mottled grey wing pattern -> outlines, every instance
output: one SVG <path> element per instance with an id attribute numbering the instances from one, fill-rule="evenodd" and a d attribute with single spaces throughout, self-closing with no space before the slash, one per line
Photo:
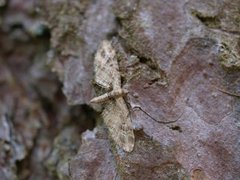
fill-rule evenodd
<path id="1" fill-rule="evenodd" d="M 112 89 L 113 90 L 97 97 L 93 98 L 90 102 L 95 103 L 101 103 L 105 102 L 105 107 L 102 114 L 105 123 L 109 130 L 109 132 L 112 138 L 118 146 L 122 147 L 125 151 L 130 152 L 132 151 L 134 146 L 135 140 L 128 109 L 122 95 L 126 94 L 126 90 L 121 89 L 121 81 L 118 63 L 116 57 L 116 53 L 110 41 L 103 41 L 101 45 L 96 54 L 94 63 L 95 79 L 96 83 L 100 86 L 108 90 Z"/>
<path id="2" fill-rule="evenodd" d="M 116 52 L 112 46 L 111 41 L 104 40 L 102 43 L 96 54 L 94 64 L 95 78 L 95 82 L 100 86 L 108 90 L 112 88 L 112 89 L 121 88 L 121 80 L 119 72 L 118 62 L 115 59 Z"/>
<path id="3" fill-rule="evenodd" d="M 118 146 L 122 147 L 125 151 L 130 152 L 132 151 L 134 146 L 135 140 L 134 133 L 132 127 L 128 109 L 124 100 L 123 97 L 119 97 L 114 100 L 105 106 L 105 108 L 103 111 L 103 117 L 104 121 L 108 128 L 111 136 Z"/>

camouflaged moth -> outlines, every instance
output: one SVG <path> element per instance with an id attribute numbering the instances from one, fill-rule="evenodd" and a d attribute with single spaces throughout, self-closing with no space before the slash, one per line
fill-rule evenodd
<path id="1" fill-rule="evenodd" d="M 95 79 L 96 84 L 103 88 L 107 90 L 108 92 L 100 96 L 94 98 L 89 102 L 94 103 L 101 103 L 106 102 L 102 114 L 105 123 L 109 130 L 110 136 L 114 140 L 116 144 L 128 152 L 132 151 L 134 147 L 135 139 L 129 112 L 126 103 L 123 98 L 123 95 L 127 93 L 127 90 L 121 88 L 121 78 L 118 63 L 116 57 L 116 52 L 112 45 L 111 41 L 104 40 L 99 48 L 96 53 L 94 61 L 94 65 Z"/>

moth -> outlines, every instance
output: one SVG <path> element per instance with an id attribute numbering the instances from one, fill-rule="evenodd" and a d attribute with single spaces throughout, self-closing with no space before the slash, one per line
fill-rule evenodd
<path id="1" fill-rule="evenodd" d="M 100 96 L 93 98 L 89 103 L 101 103 L 106 102 L 105 107 L 102 113 L 103 118 L 105 123 L 108 128 L 111 137 L 115 142 L 119 146 L 124 150 L 130 152 L 134 149 L 135 138 L 130 117 L 130 114 L 125 101 L 124 102 L 123 96 L 128 93 L 125 89 L 121 88 L 121 78 L 119 70 L 119 67 L 116 56 L 116 52 L 113 46 L 111 41 L 104 40 L 97 51 L 95 56 L 94 63 L 95 80 L 96 84 L 103 88 L 107 90 L 108 92 Z"/>

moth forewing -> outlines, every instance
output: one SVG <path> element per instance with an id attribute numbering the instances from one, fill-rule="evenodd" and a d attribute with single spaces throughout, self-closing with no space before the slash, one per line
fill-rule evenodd
<path id="1" fill-rule="evenodd" d="M 132 151 L 134 147 L 135 139 L 134 133 L 131 120 L 130 118 L 130 114 L 126 104 L 123 98 L 124 97 L 119 97 L 121 98 L 116 98 L 116 100 L 115 100 L 117 105 L 116 106 L 121 110 L 122 114 L 123 115 L 119 117 L 123 119 L 122 120 L 119 129 L 120 129 L 118 134 L 119 138 L 119 144 L 123 144 L 119 147 L 123 147 L 124 150 L 128 152 L 130 152 Z"/>
<path id="2" fill-rule="evenodd" d="M 107 89 L 113 88 L 113 84 L 117 84 L 117 86 L 121 86 L 120 82 L 115 82 L 120 80 L 120 75 L 118 71 L 118 65 L 116 60 L 115 57 L 116 54 L 114 49 L 112 46 L 110 41 L 105 41 L 107 40 L 103 41 L 96 53 L 94 61 L 94 62 L 95 82 L 100 86 Z"/>
<path id="3" fill-rule="evenodd" d="M 125 151 L 130 152 L 133 150 L 135 139 L 133 130 L 131 125 L 131 121 L 129 116 L 129 112 L 123 98 L 119 97 L 114 100 L 110 103 L 106 105 L 104 110 L 103 111 L 103 118 L 105 123 L 108 127 L 111 138 L 113 139 L 118 146 L 122 147 Z"/>

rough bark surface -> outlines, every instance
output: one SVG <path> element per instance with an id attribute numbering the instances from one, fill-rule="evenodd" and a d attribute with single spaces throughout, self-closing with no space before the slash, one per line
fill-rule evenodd
<path id="1" fill-rule="evenodd" d="M 72 1 L 56 0 L 46 1 L 0 0 L 0 141 L 0 179 L 152 179 L 171 179 L 212 180 L 219 179 L 234 180 L 240 178 L 240 100 L 240 0 L 184 0 L 180 1 L 138 0 L 92 0 Z M 88 102 L 97 95 L 102 94 L 102 90 L 94 84 L 93 62 L 95 53 L 101 42 L 106 39 L 113 40 L 121 73 L 123 87 L 129 92 L 125 98 L 130 114 L 135 136 L 134 150 L 128 153 L 116 145 L 108 134 L 108 130 L 100 118 L 103 106 L 94 106 Z"/>

